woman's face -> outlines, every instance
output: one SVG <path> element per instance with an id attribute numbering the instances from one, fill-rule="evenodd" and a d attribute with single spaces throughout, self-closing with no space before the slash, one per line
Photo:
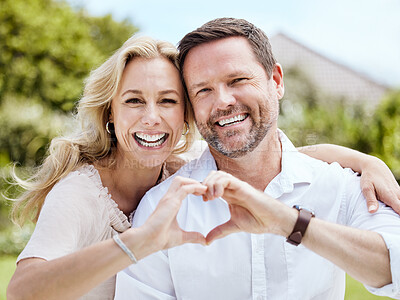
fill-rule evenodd
<path id="1" fill-rule="evenodd" d="M 184 123 L 184 92 L 179 73 L 175 66 L 165 58 L 154 58 L 150 59 L 140 58 L 134 58 L 125 67 L 118 91 L 111 104 L 110 122 L 114 123 L 117 140 L 117 159 L 123 159 L 134 167 L 153 167 L 162 164 L 171 153 L 182 135 Z"/>

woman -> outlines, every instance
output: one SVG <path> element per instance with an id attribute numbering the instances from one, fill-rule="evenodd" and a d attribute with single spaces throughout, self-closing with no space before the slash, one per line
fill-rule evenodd
<path id="1" fill-rule="evenodd" d="M 167 161 L 171 154 L 177 154 L 189 148 L 194 135 L 194 126 L 190 103 L 186 100 L 177 65 L 177 51 L 171 44 L 150 39 L 132 37 L 100 67 L 92 72 L 86 83 L 84 94 L 78 105 L 77 116 L 81 128 L 73 137 L 54 139 L 50 147 L 50 154 L 36 174 L 28 181 L 18 181 L 28 191 L 19 198 L 14 211 L 21 224 L 34 211 L 37 225 L 29 243 L 19 257 L 17 268 L 8 288 L 8 299 L 105 299 L 112 299 L 114 294 L 115 274 L 134 262 L 154 252 L 188 242 L 206 244 L 203 235 L 181 231 L 175 219 L 182 200 L 190 193 L 201 194 L 205 192 L 205 186 L 188 178 L 176 178 L 149 220 L 141 228 L 131 228 L 128 219 L 147 190 L 164 179 L 183 163 L 174 159 Z M 184 144 L 178 144 L 183 132 Z M 325 155 L 332 158 L 332 153 Z"/>

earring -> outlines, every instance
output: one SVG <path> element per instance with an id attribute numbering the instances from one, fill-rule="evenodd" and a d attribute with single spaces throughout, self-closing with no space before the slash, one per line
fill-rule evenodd
<path id="1" fill-rule="evenodd" d="M 105 127 L 107 132 L 110 134 L 111 134 L 110 127 L 109 129 L 110 123 L 109 121 L 107 122 Z"/>
<path id="2" fill-rule="evenodd" d="M 184 121 L 186 129 L 184 130 L 186 131 L 182 133 L 183 136 L 187 135 L 189 133 L 190 127 L 188 122 L 186 121 Z"/>

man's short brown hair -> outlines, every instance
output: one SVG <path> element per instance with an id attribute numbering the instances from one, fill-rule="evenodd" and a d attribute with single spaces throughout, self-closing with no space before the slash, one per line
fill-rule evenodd
<path id="1" fill-rule="evenodd" d="M 271 75 L 276 61 L 272 53 L 271 47 L 267 35 L 260 29 L 251 23 L 243 19 L 227 18 L 219 18 L 208 22 L 195 30 L 185 35 L 183 39 L 179 43 L 178 48 L 179 52 L 179 59 L 180 69 L 183 76 L 183 67 L 186 56 L 191 49 L 199 45 L 212 41 L 230 37 L 239 36 L 245 37 L 249 42 L 254 53 L 257 59 L 263 66 L 267 73 L 268 77 Z"/>

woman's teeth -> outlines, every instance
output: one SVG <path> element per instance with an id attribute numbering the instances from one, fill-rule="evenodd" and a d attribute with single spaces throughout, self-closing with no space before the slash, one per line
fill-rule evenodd
<path id="1" fill-rule="evenodd" d="M 158 134 L 153 134 L 135 133 L 135 135 L 134 136 L 136 141 L 141 145 L 147 147 L 155 147 L 159 146 L 164 143 L 168 135 L 166 133 Z"/>
<path id="2" fill-rule="evenodd" d="M 246 119 L 247 115 L 248 114 L 240 114 L 242 115 L 238 115 L 231 118 L 221 120 L 217 122 L 218 125 L 222 127 L 225 126 L 229 126 L 240 122 Z"/>

